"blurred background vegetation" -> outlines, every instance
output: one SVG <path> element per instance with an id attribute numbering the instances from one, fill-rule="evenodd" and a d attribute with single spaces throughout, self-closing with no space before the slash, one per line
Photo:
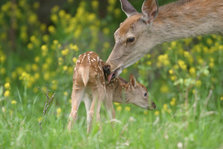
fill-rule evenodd
<path id="1" fill-rule="evenodd" d="M 118 28 L 120 23 L 126 18 L 125 14 L 121 11 L 119 0 L 69 0 L 65 1 L 57 0 L 0 0 L 0 8 L 0 103 L 1 107 L 8 107 L 21 101 L 21 96 L 25 105 L 33 102 L 32 98 L 36 95 L 40 96 L 48 90 L 56 93 L 56 106 L 61 112 L 61 108 L 65 110 L 64 115 L 67 117 L 70 98 L 72 83 L 72 77 L 73 71 L 78 55 L 90 50 L 96 51 L 104 61 L 108 57 L 114 44 L 113 33 Z M 158 103 L 158 108 L 155 112 L 155 116 L 163 112 L 170 113 L 175 110 L 177 104 L 186 104 L 194 101 L 194 97 L 199 95 L 201 99 L 205 99 L 211 91 L 213 91 L 212 102 L 207 106 L 213 110 L 223 99 L 222 87 L 223 83 L 223 58 L 223 41 L 221 36 L 215 35 L 211 35 L 203 37 L 190 38 L 163 44 L 155 47 L 153 51 L 149 53 L 134 65 L 123 71 L 122 76 L 127 79 L 130 73 L 135 74 L 140 82 L 147 86 L 150 94 L 150 98 Z M 143 1 L 130 0 L 130 1 L 140 12 Z M 44 98 L 37 105 L 37 111 L 41 111 L 44 103 Z M 160 6 L 172 0 L 159 0 Z M 119 109 L 122 106 L 118 105 Z"/>

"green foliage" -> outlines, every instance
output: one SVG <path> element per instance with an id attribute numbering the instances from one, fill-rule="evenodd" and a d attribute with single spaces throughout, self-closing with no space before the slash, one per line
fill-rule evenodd
<path id="1" fill-rule="evenodd" d="M 122 123 L 116 123 L 112 127 L 105 116 L 106 112 L 102 108 L 102 130 L 98 132 L 99 127 L 95 124 L 92 133 L 87 136 L 86 131 L 85 112 L 82 104 L 80 109 L 79 118 L 71 133 L 66 130 L 67 120 L 70 109 L 70 97 L 72 86 L 72 80 L 73 68 L 80 53 L 91 50 L 96 51 L 104 61 L 112 50 L 113 42 L 113 34 L 125 16 L 122 12 L 118 0 L 108 0 L 105 10 L 106 16 L 102 18 L 99 0 L 87 1 L 79 1 L 69 0 L 62 6 L 54 6 L 51 10 L 50 23 L 46 24 L 40 21 L 37 14 L 40 6 L 37 1 L 21 0 L 15 3 L 7 0 L 0 2 L 1 6 L 0 17 L 0 113 L 0 148 L 72 148 L 172 148 L 221 148 L 223 139 L 221 132 L 223 128 L 222 124 L 223 80 L 223 37 L 215 35 L 185 39 L 163 44 L 157 47 L 134 65 L 123 71 L 122 76 L 127 79 L 130 73 L 134 74 L 141 83 L 148 87 L 150 99 L 156 102 L 158 108 L 154 111 L 147 111 L 132 105 L 122 105 L 115 103 L 115 107 L 117 112 L 116 117 Z M 55 99 L 47 114 L 43 116 L 43 110 L 46 99 L 45 94 L 48 90 L 55 93 Z M 133 5 L 140 11 L 142 1 L 132 1 Z M 168 2 L 159 0 L 161 5 Z M 40 127 L 38 122 L 42 122 L 42 128 Z"/>

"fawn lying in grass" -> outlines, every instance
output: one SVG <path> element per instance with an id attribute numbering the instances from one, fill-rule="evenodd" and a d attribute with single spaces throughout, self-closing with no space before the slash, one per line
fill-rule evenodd
<path id="1" fill-rule="evenodd" d="M 69 120 L 68 124 L 68 128 L 70 131 L 72 124 L 75 120 L 77 116 L 77 112 L 81 101 L 84 101 L 87 114 L 87 132 L 90 132 L 93 117 L 94 113 L 94 108 L 97 102 L 96 117 L 97 121 L 100 121 L 100 111 L 102 102 L 104 101 L 106 109 L 108 110 L 110 115 L 114 118 L 115 114 L 112 102 L 114 101 L 122 103 L 132 103 L 140 107 L 147 109 L 155 109 L 155 102 L 148 102 L 148 97 L 147 90 L 141 83 L 137 83 L 133 75 L 130 76 L 130 82 L 126 82 L 125 80 L 120 78 L 116 78 L 112 79 L 110 83 L 106 83 L 106 76 L 108 76 L 107 72 L 109 72 L 109 66 L 104 63 L 95 52 L 90 51 L 80 55 L 76 63 L 76 67 L 74 69 L 73 82 L 72 97 L 72 106 Z M 91 101 L 89 97 L 92 97 L 92 103 Z M 106 70 L 104 74 L 103 68 Z"/>

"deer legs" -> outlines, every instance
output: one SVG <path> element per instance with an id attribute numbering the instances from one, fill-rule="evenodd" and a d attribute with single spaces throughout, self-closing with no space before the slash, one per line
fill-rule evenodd
<path id="1" fill-rule="evenodd" d="M 77 117 L 77 111 L 79 107 L 81 101 L 84 93 L 84 89 L 79 90 L 77 89 L 73 89 L 72 94 L 72 103 L 71 112 L 69 116 L 68 129 L 69 130 L 71 129 L 72 125 L 75 121 Z"/>

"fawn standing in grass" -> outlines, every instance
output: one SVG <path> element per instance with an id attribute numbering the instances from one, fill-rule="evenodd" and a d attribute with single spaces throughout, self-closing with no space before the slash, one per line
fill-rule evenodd
<path id="1" fill-rule="evenodd" d="M 106 79 L 105 77 L 109 75 L 109 66 L 104 63 L 95 52 L 90 51 L 80 55 L 76 63 L 76 66 L 74 70 L 73 81 L 72 100 L 72 104 L 69 122 L 68 123 L 68 129 L 71 129 L 72 124 L 75 120 L 77 116 L 77 112 L 81 101 L 84 101 L 87 114 L 87 132 L 90 132 L 93 117 L 94 113 L 94 108 L 97 104 L 96 113 L 96 117 L 97 121 L 100 121 L 100 110 L 102 102 L 104 101 L 106 108 L 109 112 L 109 113 L 114 119 L 115 113 L 113 106 L 112 101 L 123 103 L 132 103 L 140 107 L 147 109 L 155 109 L 155 102 L 149 102 L 148 99 L 147 89 L 141 84 L 137 83 L 133 75 L 130 76 L 130 81 L 129 83 L 122 79 L 118 78 L 110 79 L 111 81 L 110 83 L 106 83 Z M 92 103 L 91 101 L 89 97 L 92 97 Z M 105 74 L 103 68 L 104 68 L 106 73 Z"/>

